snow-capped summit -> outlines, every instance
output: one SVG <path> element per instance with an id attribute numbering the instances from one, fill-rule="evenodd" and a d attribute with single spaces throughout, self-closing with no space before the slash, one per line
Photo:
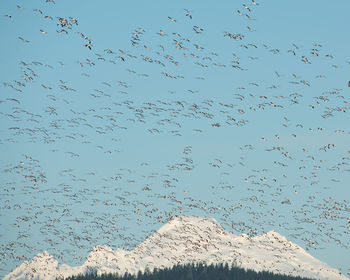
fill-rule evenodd
<path id="1" fill-rule="evenodd" d="M 61 276 L 66 277 L 71 275 L 93 271 L 100 273 L 115 273 L 124 274 L 125 272 L 136 273 L 140 270 L 168 267 L 178 264 L 182 264 L 194 262 L 213 263 L 234 263 L 240 267 L 258 270 L 267 270 L 276 273 L 320 279 L 335 279 L 344 280 L 348 279 L 338 271 L 332 268 L 313 257 L 300 247 L 274 231 L 269 232 L 253 237 L 244 234 L 236 235 L 226 231 L 214 218 L 208 218 L 177 216 L 172 219 L 133 250 L 127 251 L 121 249 L 113 250 L 107 246 L 95 246 L 82 266 L 72 267 L 65 265 L 58 266 L 58 262 L 46 252 L 39 254 L 30 262 L 25 262 L 3 279 L 8 280 L 28 279 L 29 275 L 36 279 L 50 280 Z"/>
<path id="2" fill-rule="evenodd" d="M 7 276 L 3 279 L 34 279 L 36 278 L 43 279 L 47 278 L 54 279 L 55 276 L 58 269 L 58 261 L 56 261 L 52 255 L 45 251 L 44 251 L 34 257 L 31 262 L 26 261 L 24 262 Z"/>

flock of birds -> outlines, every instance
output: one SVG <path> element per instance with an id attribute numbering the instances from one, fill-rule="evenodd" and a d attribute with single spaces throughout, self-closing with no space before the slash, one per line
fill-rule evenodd
<path id="1" fill-rule="evenodd" d="M 223 29 L 221 34 L 210 34 L 208 25 L 197 23 L 195 11 L 184 9 L 180 17 L 165 16 L 162 29 L 153 32 L 138 26 L 127 39 L 127 47 L 115 48 L 104 46 L 87 33 L 77 17 L 49 15 L 43 9 L 17 5 L 16 12 L 4 14 L 10 27 L 25 12 L 45 26 L 36 30 L 44 36 L 57 36 L 53 40 L 70 42 L 78 58 L 73 61 L 60 59 L 55 63 L 24 58 L 18 64 L 19 76 L 4 81 L 0 103 L 0 117 L 2 124 L 0 143 L 3 149 L 28 149 L 20 157 L 2 159 L 1 182 L 1 221 L 0 268 L 2 276 L 39 251 L 47 250 L 61 262 L 81 262 L 93 245 L 102 244 L 132 248 L 156 228 L 154 224 L 163 223 L 175 215 L 213 216 L 227 228 L 253 236 L 272 228 L 283 231 L 310 250 L 336 245 L 345 250 L 349 250 L 350 216 L 349 201 L 334 190 L 349 177 L 350 152 L 344 143 L 349 139 L 350 130 L 341 119 L 348 117 L 350 98 L 346 91 L 350 83 L 343 81 L 343 87 L 327 76 L 350 67 L 350 61 L 341 62 L 320 43 L 313 43 L 309 48 L 291 42 L 289 49 L 277 48 L 265 42 L 252 41 L 254 34 L 259 32 L 259 4 L 253 0 L 248 4 L 244 3 L 230 15 L 247 26 L 245 30 L 237 31 Z M 263 72 L 265 60 L 278 63 L 281 58 L 300 73 L 290 72 L 282 66 L 270 74 L 270 83 L 255 74 Z M 236 51 L 230 54 L 212 50 L 206 35 Z M 23 48 L 30 48 L 33 40 L 21 34 L 17 36 Z M 232 137 L 232 146 L 225 152 L 220 147 L 224 137 Z M 53 0 L 47 0 L 43 5 L 57 5 Z M 141 233 L 131 232 L 134 228 L 143 228 Z M 156 91 L 154 98 L 144 92 Z M 219 84 L 220 77 L 230 85 Z M 188 138 L 190 143 L 177 149 Z M 72 70 L 72 76 L 65 74 L 67 68 Z M 231 78 L 238 76 L 233 85 Z M 196 179 L 201 185 L 195 187 Z"/>

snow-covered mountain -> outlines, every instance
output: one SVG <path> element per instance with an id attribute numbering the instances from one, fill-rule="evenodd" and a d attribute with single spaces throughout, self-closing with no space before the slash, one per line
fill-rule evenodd
<path id="1" fill-rule="evenodd" d="M 45 251 L 39 254 L 29 262 L 25 262 L 14 270 L 4 278 L 5 280 L 34 279 L 41 279 L 50 280 L 59 277 L 67 277 L 71 275 L 93 271 L 100 273 L 116 272 L 120 274 L 128 273 L 136 273 L 140 270 L 168 267 L 178 264 L 182 264 L 194 262 L 213 263 L 235 263 L 240 267 L 258 270 L 267 270 L 272 272 L 318 279 L 333 279 L 350 280 L 337 270 L 332 268 L 313 257 L 300 247 L 274 231 L 253 237 L 246 235 L 235 235 L 226 231 L 212 218 L 188 217 L 180 216 L 172 219 L 132 251 L 126 251 L 121 249 L 113 250 L 107 246 L 95 246 L 88 256 L 84 264 L 76 267 L 71 267 L 65 264 L 59 266 L 57 261 Z"/>

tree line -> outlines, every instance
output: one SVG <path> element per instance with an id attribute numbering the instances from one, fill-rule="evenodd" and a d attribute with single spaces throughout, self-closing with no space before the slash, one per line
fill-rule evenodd
<path id="1" fill-rule="evenodd" d="M 123 276 L 116 273 L 110 274 L 112 273 L 98 275 L 96 271 L 93 271 L 86 274 L 82 274 L 65 278 L 63 280 L 312 280 L 308 278 L 299 277 L 277 274 L 267 271 L 262 271 L 258 272 L 250 269 L 241 268 L 234 265 L 222 264 L 215 264 L 207 265 L 200 263 L 194 264 L 176 265 L 171 268 L 157 269 L 151 271 L 147 269 L 143 272 L 139 271 L 137 275 L 132 275 L 126 272 Z M 55 279 L 59 280 L 63 279 Z"/>

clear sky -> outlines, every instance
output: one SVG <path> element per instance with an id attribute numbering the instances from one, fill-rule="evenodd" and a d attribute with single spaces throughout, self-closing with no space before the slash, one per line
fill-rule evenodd
<path id="1" fill-rule="evenodd" d="M 349 158 L 350 154 L 349 93 L 350 67 L 348 17 L 350 1 L 219 1 L 85 1 L 5 0 L 0 2 L 0 31 L 1 41 L 0 64 L 1 89 L 0 102 L 0 182 L 1 186 L 0 239 L 0 276 L 4 276 L 17 266 L 44 250 L 54 255 L 61 264 L 80 265 L 94 245 L 106 244 L 113 248 L 132 248 L 173 215 L 193 215 L 213 217 L 227 229 L 236 233 L 258 234 L 273 229 L 309 251 L 312 255 L 345 273 L 349 272 L 350 220 Z"/>

